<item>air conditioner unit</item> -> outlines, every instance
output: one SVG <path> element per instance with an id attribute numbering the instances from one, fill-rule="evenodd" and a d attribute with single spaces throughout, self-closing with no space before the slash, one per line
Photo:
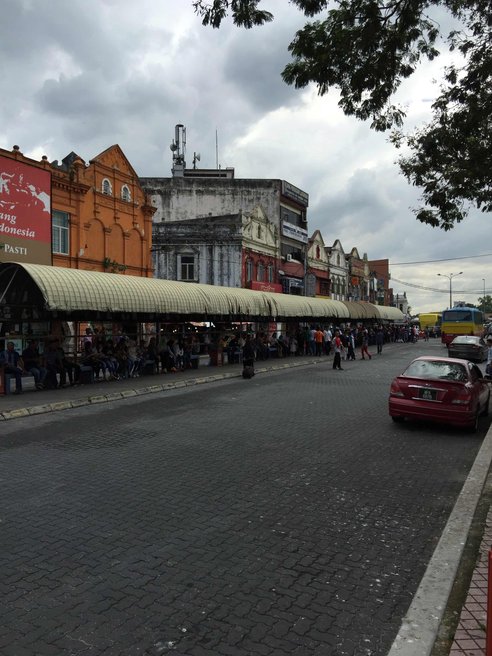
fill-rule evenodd
<path id="1" fill-rule="evenodd" d="M 286 260 L 289 262 L 293 260 L 293 258 L 291 254 L 290 253 L 286 255 Z"/>

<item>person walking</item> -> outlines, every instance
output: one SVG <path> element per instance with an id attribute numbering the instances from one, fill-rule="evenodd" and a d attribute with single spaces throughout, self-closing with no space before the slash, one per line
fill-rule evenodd
<path id="1" fill-rule="evenodd" d="M 333 340 L 334 356 L 332 368 L 338 370 L 342 370 L 341 364 L 341 360 L 342 352 L 344 351 L 344 347 L 340 335 L 340 333 L 337 329 L 335 332 L 335 336 Z"/>
<path id="2" fill-rule="evenodd" d="M 368 359 L 372 359 L 372 355 L 368 352 L 369 334 L 367 328 L 363 328 L 362 333 L 361 355 L 361 359 L 365 359 L 365 355 L 367 355 Z"/>
<path id="3" fill-rule="evenodd" d="M 355 340 L 354 335 L 352 330 L 347 329 L 346 333 L 347 341 L 347 353 L 346 360 L 356 360 L 355 347 Z"/>

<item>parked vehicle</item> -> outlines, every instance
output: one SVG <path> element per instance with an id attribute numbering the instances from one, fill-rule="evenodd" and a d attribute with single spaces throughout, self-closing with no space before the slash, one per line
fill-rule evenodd
<path id="1" fill-rule="evenodd" d="M 489 385 L 478 366 L 466 360 L 453 358 L 424 356 L 414 359 L 403 373 L 395 378 L 391 383 L 389 399 L 389 414 L 395 422 L 402 422 L 404 418 L 426 420 L 470 428 L 476 432 L 480 415 L 488 415 L 489 410 L 490 392 Z"/>
<path id="2" fill-rule="evenodd" d="M 456 336 L 448 346 L 448 356 L 454 358 L 458 358 L 470 360 L 476 362 L 482 362 L 487 359 L 487 354 L 488 348 L 483 338 L 476 336 L 463 335 L 459 336 Z"/>

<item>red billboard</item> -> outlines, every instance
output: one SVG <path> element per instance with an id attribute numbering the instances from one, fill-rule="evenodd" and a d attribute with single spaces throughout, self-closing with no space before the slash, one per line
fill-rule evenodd
<path id="1" fill-rule="evenodd" d="M 0 156 L 0 262 L 11 261 L 52 265 L 51 230 L 51 172 L 12 159 Z"/>

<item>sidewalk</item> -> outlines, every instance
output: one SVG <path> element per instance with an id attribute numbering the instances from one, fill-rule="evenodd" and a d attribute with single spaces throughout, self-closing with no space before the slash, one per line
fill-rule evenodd
<path id="1" fill-rule="evenodd" d="M 116 381 L 97 381 L 92 384 L 85 384 L 58 389 L 37 391 L 31 388 L 18 395 L 12 394 L 0 395 L 0 421 L 64 410 L 72 408 L 119 400 L 134 396 L 148 394 L 230 378 L 240 377 L 242 373 L 242 364 L 227 364 L 223 366 L 208 366 L 208 357 L 202 359 L 198 368 L 175 373 L 147 375 Z M 256 374 L 292 367 L 331 363 L 332 357 L 297 356 L 296 357 L 274 358 L 254 363 Z"/>
<path id="2" fill-rule="evenodd" d="M 158 374 L 111 382 L 100 382 L 54 390 L 26 391 L 21 394 L 0 396 L 0 422 L 25 417 L 114 401 L 136 396 L 155 393 L 227 379 L 241 377 L 242 364 L 227 364 L 223 366 L 209 366 L 203 358 L 198 368 L 172 374 Z M 467 597 L 462 609 L 458 626 L 448 656 L 485 656 L 485 634 L 486 616 L 488 552 L 492 545 L 492 508 L 486 519 L 480 550 L 474 570 Z M 300 366 L 331 366 L 332 357 L 297 356 L 256 362 L 255 369 L 257 374 Z M 396 642 L 395 652 L 404 656 L 422 656 L 424 652 L 417 642 L 412 646 L 409 639 L 405 644 Z M 427 618 L 423 617 L 422 624 L 428 619 L 428 625 L 419 627 L 421 634 L 427 632 L 436 637 L 438 632 L 433 624 L 432 599 L 427 601 Z M 487 472 L 491 462 L 482 461 L 481 466 Z M 492 426 L 484 440 L 492 439 Z M 455 541 L 466 542 L 466 534 L 458 540 L 454 534 Z"/>
<path id="3" fill-rule="evenodd" d="M 449 656 L 481 656 L 485 655 L 486 641 L 488 562 L 488 554 L 492 546 L 492 509 L 489 509 L 477 560 L 470 584 L 470 587 L 460 617 Z"/>

